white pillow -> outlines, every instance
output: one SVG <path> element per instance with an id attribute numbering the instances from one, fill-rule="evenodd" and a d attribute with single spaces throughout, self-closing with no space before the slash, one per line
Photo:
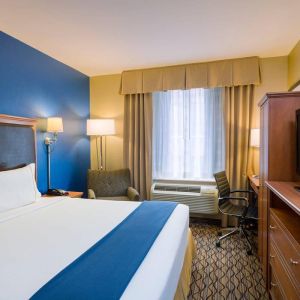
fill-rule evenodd
<path id="1" fill-rule="evenodd" d="M 25 167 L 13 170 L 5 171 L 0 172 L 0 212 L 19 207 L 32 203 L 38 200 L 41 195 L 38 190 L 36 185 L 35 176 L 35 164 L 31 164 Z"/>
<path id="2" fill-rule="evenodd" d="M 36 198 L 40 198 L 41 197 L 41 193 L 39 191 L 37 187 L 35 176 L 36 169 L 35 164 L 36 163 L 32 163 L 30 164 L 26 167 L 30 167 L 32 174 L 34 183 L 34 187 L 36 194 Z"/>

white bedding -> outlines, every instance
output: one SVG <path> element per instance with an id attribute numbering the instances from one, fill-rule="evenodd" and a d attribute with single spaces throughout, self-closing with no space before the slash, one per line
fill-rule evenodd
<path id="1" fill-rule="evenodd" d="M 16 209 L 11 210 L 0 214 L 0 299 L 27 299 L 53 277 L 110 231 L 117 225 L 141 203 L 135 202 L 76 199 L 65 197 L 50 198 L 42 198 L 38 202 Z M 141 299 L 150 300 L 161 299 L 165 300 L 173 299 L 183 263 L 185 251 L 187 246 L 188 218 L 188 206 L 178 205 L 164 227 L 147 255 L 122 295 L 122 299 Z"/>

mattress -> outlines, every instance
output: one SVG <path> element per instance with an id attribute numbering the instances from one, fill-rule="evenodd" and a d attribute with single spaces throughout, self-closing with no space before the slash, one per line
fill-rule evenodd
<path id="1" fill-rule="evenodd" d="M 56 197 L 54 198 L 44 198 L 33 204 L 5 212 L 0 214 L 0 299 L 28 299 L 47 282 L 108 233 L 141 204 L 136 202 L 78 199 L 72 199 L 68 197 Z M 182 267 L 187 243 L 189 215 L 188 206 L 178 204 L 137 271 L 131 280 L 123 294 L 121 299 L 173 299 Z"/>

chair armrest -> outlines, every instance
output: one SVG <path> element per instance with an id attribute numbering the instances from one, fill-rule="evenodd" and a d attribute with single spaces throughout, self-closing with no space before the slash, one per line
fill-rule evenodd
<path id="1" fill-rule="evenodd" d="M 230 192 L 230 194 L 235 193 L 241 192 L 242 193 L 255 193 L 253 191 L 249 190 L 234 190 Z"/>
<path id="2" fill-rule="evenodd" d="M 88 189 L 88 199 L 96 199 L 96 196 L 94 190 L 90 189 Z"/>
<path id="3" fill-rule="evenodd" d="M 248 199 L 245 197 L 221 197 L 217 200 L 219 200 L 219 202 L 225 200 L 237 200 L 241 202 L 244 202 L 246 205 L 247 208 L 249 205 Z"/>
<path id="4" fill-rule="evenodd" d="M 131 187 L 128 187 L 127 194 L 128 198 L 132 201 L 138 201 L 140 200 L 140 196 L 137 190 Z"/>

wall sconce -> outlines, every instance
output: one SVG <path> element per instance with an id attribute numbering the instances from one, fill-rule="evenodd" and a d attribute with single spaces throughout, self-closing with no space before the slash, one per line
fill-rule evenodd
<path id="1" fill-rule="evenodd" d="M 103 136 L 104 136 L 106 140 L 106 136 L 110 136 L 115 134 L 116 130 L 115 129 L 115 120 L 111 119 L 91 119 L 87 120 L 87 135 L 92 136 L 96 136 L 97 160 L 98 169 L 103 170 Z M 99 157 L 98 142 L 100 143 L 99 148 L 100 146 L 100 163 L 99 161 Z"/>
<path id="2" fill-rule="evenodd" d="M 58 138 L 58 133 L 64 132 L 63 131 L 63 121 L 61 117 L 51 117 L 47 119 L 47 127 L 46 131 L 53 134 L 51 135 L 53 136 L 47 136 L 44 141 L 47 148 L 47 187 L 48 189 L 47 194 L 49 195 L 53 195 L 57 196 L 66 194 L 65 193 L 65 191 L 53 189 L 51 189 L 51 153 L 53 150 L 54 144 L 57 142 Z M 51 146 L 52 144 L 52 148 L 51 150 Z"/>
<path id="3" fill-rule="evenodd" d="M 63 131 L 63 122 L 61 117 L 51 117 L 47 119 L 47 127 L 46 131 L 53 134 L 53 136 L 51 137 L 46 137 L 45 139 L 45 143 L 46 145 L 50 145 L 56 142 L 58 138 L 58 133 L 64 132 Z"/>

